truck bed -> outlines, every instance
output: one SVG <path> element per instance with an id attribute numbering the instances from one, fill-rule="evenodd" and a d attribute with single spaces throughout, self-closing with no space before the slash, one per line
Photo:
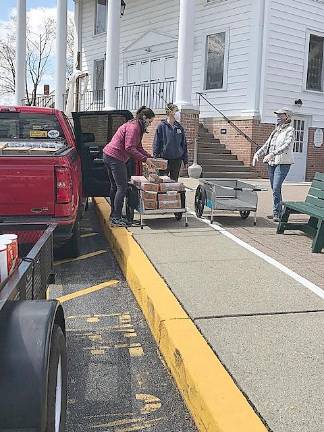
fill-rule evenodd
<path id="1" fill-rule="evenodd" d="M 14 141 L 0 141 L 0 156 L 27 156 L 25 155 L 34 156 L 45 156 L 58 155 L 68 148 L 67 144 L 63 141 L 36 140 Z"/>
<path id="2" fill-rule="evenodd" d="M 8 300 L 24 300 L 45 299 L 47 286 L 54 273 L 53 266 L 53 232 L 55 228 L 55 224 L 51 225 L 35 224 L 18 224 L 6 225 L 0 224 L 0 234 L 13 233 L 18 235 L 19 255 L 20 263 L 7 280 L 0 284 L 0 311 Z"/>

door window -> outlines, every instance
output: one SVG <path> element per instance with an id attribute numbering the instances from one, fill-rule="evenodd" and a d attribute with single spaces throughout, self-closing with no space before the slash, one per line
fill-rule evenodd
<path id="1" fill-rule="evenodd" d="M 305 120 L 295 119 L 294 121 L 295 137 L 295 141 L 293 151 L 296 153 L 303 153 L 304 147 L 305 127 Z"/>
<path id="2" fill-rule="evenodd" d="M 93 85 L 94 91 L 94 99 L 97 100 L 102 100 L 103 98 L 104 84 L 104 61 L 105 60 L 101 59 L 99 60 L 95 60 L 94 63 L 94 87 Z"/>

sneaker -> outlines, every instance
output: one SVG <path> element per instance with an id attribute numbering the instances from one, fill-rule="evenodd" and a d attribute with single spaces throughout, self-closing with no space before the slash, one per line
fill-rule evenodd
<path id="1" fill-rule="evenodd" d="M 127 224 L 123 219 L 112 218 L 111 221 L 111 226 L 114 227 L 122 227 L 127 228 L 128 225 Z"/>
<path id="2" fill-rule="evenodd" d="M 274 219 L 274 215 L 269 215 L 265 217 L 268 217 L 266 218 L 271 220 Z"/>

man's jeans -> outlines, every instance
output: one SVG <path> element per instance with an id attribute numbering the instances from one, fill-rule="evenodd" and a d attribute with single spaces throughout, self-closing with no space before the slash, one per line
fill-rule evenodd
<path id="1" fill-rule="evenodd" d="M 289 164 L 281 164 L 279 165 L 273 165 L 275 166 L 268 165 L 268 170 L 270 182 L 273 193 L 273 215 L 280 217 L 282 213 L 282 196 L 281 191 L 283 182 L 285 179 L 290 169 L 291 165 Z"/>

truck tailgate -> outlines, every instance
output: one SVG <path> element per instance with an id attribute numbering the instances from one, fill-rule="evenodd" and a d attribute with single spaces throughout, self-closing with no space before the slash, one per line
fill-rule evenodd
<path id="1" fill-rule="evenodd" d="M 19 163 L 16 158 L 8 163 L 1 163 L 0 168 L 0 216 L 22 216 L 45 215 L 49 216 L 54 215 L 55 192 L 54 165 L 48 164 L 40 158 L 36 161 L 29 160 L 29 158 L 20 158 Z"/>

